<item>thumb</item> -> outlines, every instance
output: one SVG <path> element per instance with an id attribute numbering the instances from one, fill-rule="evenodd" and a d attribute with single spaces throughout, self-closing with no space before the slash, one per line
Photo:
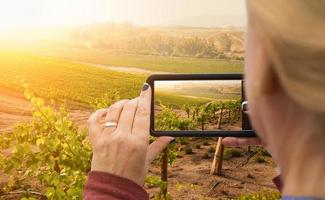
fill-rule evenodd
<path id="1" fill-rule="evenodd" d="M 175 140 L 174 139 L 173 137 L 163 136 L 165 137 L 160 137 L 158 138 L 152 143 L 148 146 L 147 153 L 147 164 L 149 164 L 165 149 L 171 141 Z"/>

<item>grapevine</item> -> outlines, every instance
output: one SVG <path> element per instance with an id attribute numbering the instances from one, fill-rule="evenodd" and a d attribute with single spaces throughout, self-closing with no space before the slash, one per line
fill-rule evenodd
<path id="1" fill-rule="evenodd" d="M 78 128 L 68 117 L 68 113 L 64 106 L 57 110 L 53 106 L 46 105 L 42 99 L 37 97 L 26 87 L 25 90 L 25 96 L 33 104 L 32 121 L 18 124 L 14 128 L 12 134 L 6 134 L 7 147 L 10 146 L 12 150 L 9 155 L 1 155 L 1 169 L 9 176 L 9 180 L 7 184 L 3 189 L 6 194 L 18 188 L 22 188 L 26 190 L 31 189 L 30 180 L 35 180 L 37 184 L 42 186 L 42 195 L 49 199 L 81 199 L 84 186 L 90 166 L 91 150 L 90 145 L 87 139 L 87 131 Z M 31 193 L 25 198 L 36 196 Z"/>

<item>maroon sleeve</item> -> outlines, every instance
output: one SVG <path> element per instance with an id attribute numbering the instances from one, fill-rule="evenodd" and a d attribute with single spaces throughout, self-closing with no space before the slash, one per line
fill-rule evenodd
<path id="1" fill-rule="evenodd" d="M 272 180 L 275 185 L 280 192 L 282 192 L 282 188 L 283 184 L 281 178 L 281 176 L 279 175 L 276 177 L 272 179 L 274 180 Z"/>
<path id="2" fill-rule="evenodd" d="M 147 192 L 140 186 L 131 180 L 108 173 L 95 171 L 91 171 L 88 175 L 88 179 L 83 195 L 83 200 L 122 200 L 120 199 L 127 200 L 148 200 L 149 196 Z"/>

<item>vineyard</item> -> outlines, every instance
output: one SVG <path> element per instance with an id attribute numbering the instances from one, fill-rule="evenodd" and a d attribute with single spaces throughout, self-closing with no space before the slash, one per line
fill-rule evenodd
<path id="1" fill-rule="evenodd" d="M 233 101 L 210 102 L 201 106 L 195 105 L 184 104 L 181 108 L 174 108 L 161 104 L 159 106 L 159 111 L 156 110 L 156 129 L 161 131 L 166 130 L 227 130 L 234 130 L 234 128 L 230 128 L 231 125 L 236 126 L 236 130 L 241 130 L 241 112 L 240 108 L 241 102 L 239 101 Z"/>
<path id="2" fill-rule="evenodd" d="M 225 130 L 241 130 L 241 85 L 240 81 L 227 81 L 215 80 L 213 81 L 155 81 L 155 96 L 154 94 L 155 107 L 154 111 L 155 117 L 155 127 L 157 131 L 172 130 Z"/>
<path id="3" fill-rule="evenodd" d="M 27 123 L 21 123 L 15 126 L 12 133 L 3 133 L 0 146 L 3 151 L 3 155 L 1 155 L 1 170 L 9 176 L 7 184 L 3 186 L 2 193 L 14 199 L 22 195 L 26 199 L 39 199 L 45 197 L 49 199 L 81 199 L 84 185 L 87 178 L 87 173 L 90 169 L 91 150 L 89 142 L 86 138 L 87 136 L 87 131 L 78 129 L 73 122 L 68 119 L 68 114 L 65 108 L 61 107 L 58 111 L 49 106 L 45 105 L 43 99 L 35 97 L 33 93 L 26 89 L 25 96 L 33 104 L 32 120 Z M 31 188 L 36 185 L 37 188 Z M 38 191 L 32 191 L 38 189 Z"/>
<path id="4" fill-rule="evenodd" d="M 0 90 L 4 93 L 11 94 L 15 93 L 22 94 L 23 90 L 21 80 L 26 80 L 35 94 L 47 100 L 52 100 L 61 102 L 66 99 L 71 106 L 75 106 L 83 108 L 91 108 L 97 98 L 104 98 L 105 94 L 111 94 L 118 91 L 121 98 L 132 98 L 138 95 L 139 90 L 145 79 L 145 75 L 138 75 L 115 72 L 104 69 L 91 67 L 87 65 L 74 63 L 63 59 L 54 59 L 23 52 L 7 51 L 0 51 Z"/>
<path id="5" fill-rule="evenodd" d="M 138 95 L 142 84 L 145 79 L 145 75 L 118 72 L 77 63 L 57 58 L 49 58 L 24 52 L 2 51 L 0 55 L 0 93 L 7 96 L 17 97 L 23 101 L 28 102 L 28 118 L 27 122 L 19 121 L 10 125 L 13 129 L 1 132 L 0 149 L 1 149 L 0 162 L 1 185 L 0 199 L 81 199 L 83 188 L 90 168 L 91 148 L 87 138 L 87 130 L 78 126 L 71 118 L 71 111 L 84 111 L 89 114 L 95 109 L 109 106 L 113 102 L 123 98 L 132 98 Z M 265 150 L 256 148 L 257 153 L 247 166 L 241 167 L 236 167 L 251 154 L 243 148 L 226 148 L 224 155 L 224 177 L 209 175 L 209 171 L 215 149 L 216 139 L 198 138 L 179 138 L 169 148 L 169 177 L 168 184 L 160 180 L 160 158 L 155 161 L 146 180 L 145 188 L 149 192 L 151 199 L 162 199 L 161 190 L 168 188 L 168 199 L 213 199 L 217 198 L 228 199 L 247 199 L 258 198 L 279 199 L 278 193 L 272 192 L 274 188 L 270 180 L 273 175 L 274 164 Z M 207 129 L 212 123 L 226 130 L 230 126 L 239 126 L 240 119 L 239 104 L 238 100 L 211 101 L 206 99 L 184 103 L 187 99 L 179 100 L 167 95 L 170 104 L 160 104 L 157 125 L 161 130 Z M 22 115 L 21 110 L 26 104 L 16 105 L 15 109 L 7 106 L 1 102 L 1 114 L 8 114 Z M 167 63 L 161 62 L 160 69 Z M 252 195 L 241 195 L 249 192 Z"/>

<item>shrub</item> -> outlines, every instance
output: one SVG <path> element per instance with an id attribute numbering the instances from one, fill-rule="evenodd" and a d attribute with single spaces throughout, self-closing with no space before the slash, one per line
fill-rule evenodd
<path id="1" fill-rule="evenodd" d="M 258 147 L 257 151 L 262 155 L 267 157 L 271 157 L 271 154 L 263 147 Z"/>
<path id="2" fill-rule="evenodd" d="M 90 103 L 94 106 L 92 106 L 94 109 L 95 110 L 103 108 L 107 108 L 115 102 L 119 100 L 120 98 L 119 92 L 116 90 L 112 90 L 110 91 L 109 91 L 100 98 L 96 99 L 92 102 Z"/>
<path id="3" fill-rule="evenodd" d="M 92 154 L 90 143 L 87 139 L 88 131 L 79 129 L 68 117 L 68 113 L 63 106 L 58 110 L 53 108 L 55 105 L 45 105 L 43 99 L 35 97 L 26 87 L 25 96 L 33 105 L 32 118 L 29 122 L 20 123 L 15 126 L 12 134 L 6 136 L 9 145 L 13 150 L 11 154 L 2 156 L 0 165 L 0 169 L 9 176 L 9 180 L 7 184 L 4 188 L 4 192 L 10 192 L 15 189 L 20 188 L 24 189 L 32 187 L 28 180 L 35 180 L 36 185 L 40 185 L 45 189 L 42 195 L 49 199 L 81 199 L 84 185 L 87 178 L 87 174 L 90 169 L 90 162 Z M 25 197 L 33 197 L 30 194 Z"/>
<path id="4" fill-rule="evenodd" d="M 208 141 L 205 137 L 203 140 L 203 145 L 207 146 L 208 145 L 209 145 Z"/>
<path id="5" fill-rule="evenodd" d="M 207 159 L 210 158 L 209 154 L 208 153 L 204 153 L 202 157 L 203 159 Z"/>
<path id="6" fill-rule="evenodd" d="M 162 191 L 166 190 L 168 184 L 167 183 L 167 182 L 161 180 L 161 178 L 156 176 L 148 176 L 145 181 L 145 182 L 149 188 L 158 187 L 160 187 L 160 192 L 155 193 L 153 199 L 156 200 L 171 200 L 170 195 L 168 192 L 165 196 Z"/>
<path id="7" fill-rule="evenodd" d="M 230 160 L 232 158 L 237 157 L 241 157 L 243 154 L 241 150 L 237 148 L 226 148 L 224 152 L 223 159 L 226 160 Z"/>
<path id="8" fill-rule="evenodd" d="M 251 194 L 246 194 L 240 195 L 240 196 L 233 199 L 234 200 L 279 200 L 281 197 L 280 193 L 276 191 L 271 191 L 265 190 L 267 191 L 262 191 Z"/>
<path id="9" fill-rule="evenodd" d="M 188 143 L 187 138 L 183 137 L 180 137 L 179 140 L 180 144 L 183 145 L 187 145 Z"/>
<path id="10" fill-rule="evenodd" d="M 184 150 L 185 150 L 185 154 L 193 154 L 193 151 L 191 147 L 190 146 L 186 146 Z"/>
<path id="11" fill-rule="evenodd" d="M 208 150 L 208 153 L 215 153 L 215 148 L 214 147 L 210 147 Z"/>
<path id="12" fill-rule="evenodd" d="M 254 157 L 254 161 L 258 163 L 267 163 L 267 161 L 264 156 L 260 154 L 256 154 Z"/>
<path id="13" fill-rule="evenodd" d="M 162 182 L 160 177 L 156 176 L 148 176 L 145 181 L 146 184 L 149 188 L 158 187 L 160 186 Z"/>

